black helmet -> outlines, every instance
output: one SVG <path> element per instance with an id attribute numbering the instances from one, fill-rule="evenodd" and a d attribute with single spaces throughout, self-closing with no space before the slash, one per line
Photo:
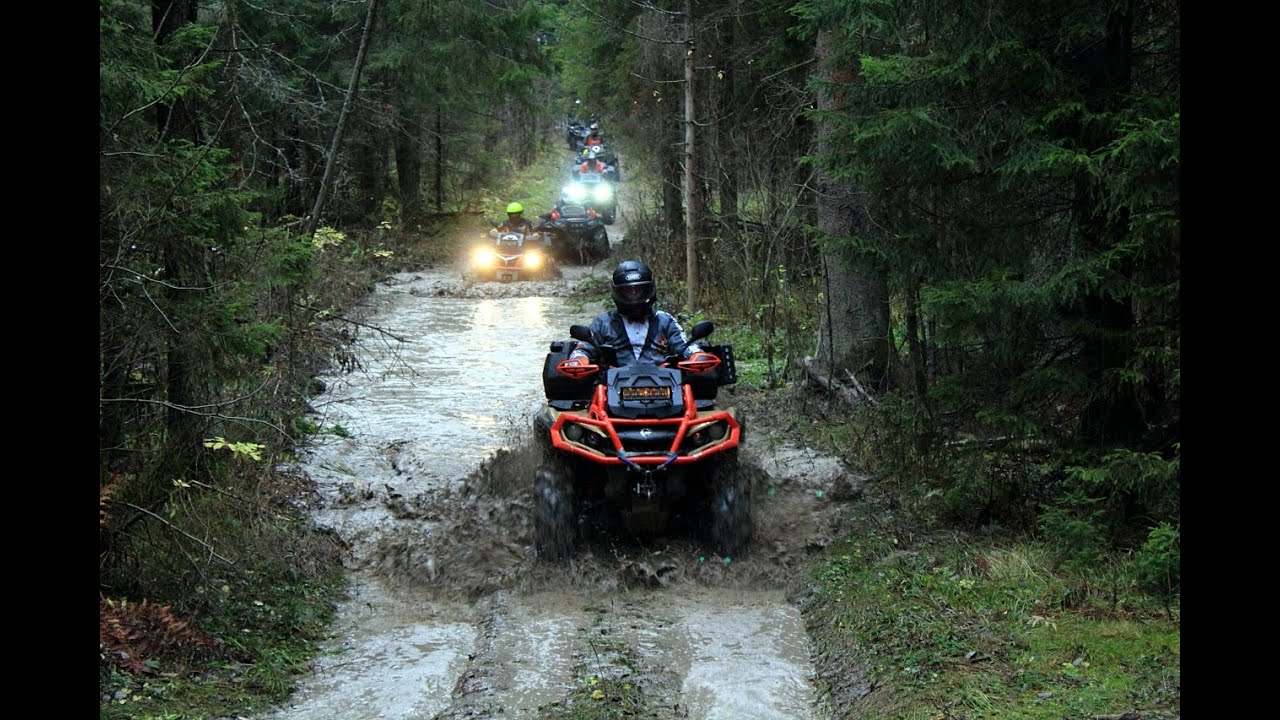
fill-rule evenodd
<path id="1" fill-rule="evenodd" d="M 627 260 L 618 264 L 613 273 L 612 280 L 612 293 L 615 304 L 619 312 L 625 314 L 647 313 L 656 303 L 656 289 L 651 269 L 641 261 Z"/>

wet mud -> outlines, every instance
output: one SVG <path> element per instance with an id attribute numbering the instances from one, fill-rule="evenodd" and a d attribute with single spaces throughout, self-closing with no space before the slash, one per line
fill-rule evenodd
<path id="1" fill-rule="evenodd" d="M 316 482 L 322 501 L 315 518 L 349 544 L 353 591 L 340 610 L 334 636 L 292 700 L 263 718 L 545 718 L 566 716 L 577 703 L 604 702 L 590 693 L 591 682 L 618 681 L 642 698 L 645 718 L 829 718 L 818 692 L 803 622 L 787 591 L 814 552 L 834 540 L 845 522 L 840 499 L 858 494 L 861 482 L 835 459 L 771 442 L 766 429 L 751 426 L 739 459 L 751 485 L 753 539 L 745 557 L 718 557 L 691 533 L 639 539 L 616 527 L 595 528 L 567 561 L 538 559 L 533 543 L 532 478 L 538 459 L 532 444 L 532 417 L 542 403 L 541 369 L 548 342 L 566 337 L 569 324 L 587 322 L 600 308 L 570 309 L 562 298 L 605 268 L 566 268 L 560 281 L 468 284 L 454 268 L 397 274 L 380 286 L 371 300 L 367 322 L 404 340 L 396 343 L 376 331 L 361 334 L 361 373 L 326 379 L 327 391 L 315 401 L 321 426 L 338 429 L 311 448 L 299 467 Z"/>

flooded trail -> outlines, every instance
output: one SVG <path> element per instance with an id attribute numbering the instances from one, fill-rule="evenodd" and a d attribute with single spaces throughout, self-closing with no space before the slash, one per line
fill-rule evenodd
<path id="1" fill-rule="evenodd" d="M 839 523 L 839 510 L 821 490 L 846 481 L 838 462 L 791 448 L 743 449 L 755 489 L 756 536 L 751 557 L 731 561 L 710 555 L 694 539 L 673 537 L 642 544 L 605 535 L 585 543 L 572 560 L 558 564 L 535 560 L 530 510 L 533 461 L 528 442 L 531 418 L 543 400 L 540 372 L 549 341 L 566 337 L 569 324 L 586 322 L 600 307 L 572 308 L 563 300 L 571 285 L 607 268 L 566 268 L 564 279 L 552 282 L 465 284 L 451 268 L 396 275 L 378 287 L 367 323 L 403 340 L 364 330 L 358 348 L 362 370 L 332 379 L 315 402 L 320 425 L 331 430 L 300 462 L 323 497 L 315 518 L 349 544 L 353 591 L 340 608 L 334 636 L 292 700 L 263 719 L 344 719 L 557 718 L 613 698 L 592 696 L 593 683 L 612 680 L 632 688 L 649 718 L 825 720 L 829 716 L 816 692 L 807 638 L 798 610 L 786 600 L 783 581 L 814 545 L 825 545 Z"/>

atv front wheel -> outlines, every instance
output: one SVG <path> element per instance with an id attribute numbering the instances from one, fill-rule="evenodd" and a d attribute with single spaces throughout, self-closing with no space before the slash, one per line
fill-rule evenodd
<path id="1" fill-rule="evenodd" d="M 535 542 L 540 556 L 552 560 L 566 558 L 572 554 L 575 536 L 572 486 L 565 468 L 561 464 L 539 466 L 535 472 Z"/>
<path id="2" fill-rule="evenodd" d="M 710 475 L 711 494 L 710 499 L 710 539 L 716 551 L 727 557 L 744 554 L 751 535 L 750 510 L 750 489 L 746 474 L 741 471 L 735 449 L 716 461 Z"/>
<path id="3" fill-rule="evenodd" d="M 602 229 L 595 239 L 595 251 L 593 254 L 593 260 L 597 262 L 608 258 L 611 252 L 611 245 L 606 231 Z"/>

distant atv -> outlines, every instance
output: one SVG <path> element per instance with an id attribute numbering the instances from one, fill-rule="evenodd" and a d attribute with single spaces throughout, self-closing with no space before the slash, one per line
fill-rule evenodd
<path id="1" fill-rule="evenodd" d="M 614 224 L 617 214 L 617 201 L 614 184 L 598 173 L 584 173 L 577 174 L 576 180 L 563 186 L 559 200 L 559 204 L 578 204 L 596 211 L 606 225 Z"/>
<path id="2" fill-rule="evenodd" d="M 682 361 L 675 355 L 660 365 L 638 364 L 617 368 L 612 350 L 591 337 L 588 327 L 575 324 L 569 332 L 575 340 L 593 343 L 602 356 L 599 364 L 566 364 L 577 343 L 572 340 L 552 342 L 544 363 L 543 380 L 548 405 L 533 420 L 543 461 L 535 472 L 535 539 L 540 556 L 553 559 L 570 556 L 591 515 L 615 516 L 628 530 L 645 536 L 665 532 L 675 516 L 691 519 L 717 552 L 730 557 L 744 552 L 750 538 L 750 488 L 736 458 L 745 427 L 735 408 L 716 408 L 717 387 L 737 382 L 731 345 L 718 345 Z M 715 329 L 713 323 L 704 320 L 693 327 L 691 342 L 706 337 Z"/>
<path id="3" fill-rule="evenodd" d="M 560 203 L 552 210 L 548 219 L 542 225 L 543 232 L 550 234 L 553 238 L 552 245 L 558 250 L 557 259 L 563 263 L 591 264 L 608 257 L 611 248 L 607 230 L 601 217 L 596 211 L 580 204 Z"/>

